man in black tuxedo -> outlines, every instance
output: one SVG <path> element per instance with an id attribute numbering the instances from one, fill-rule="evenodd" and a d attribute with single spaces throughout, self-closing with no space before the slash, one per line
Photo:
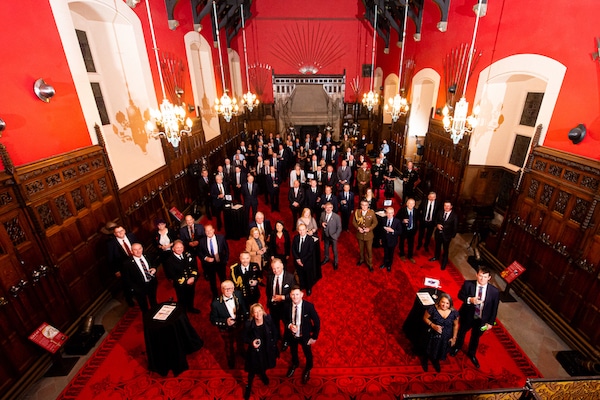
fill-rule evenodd
<path id="1" fill-rule="evenodd" d="M 317 182 L 315 179 L 311 179 L 309 183 L 309 187 L 305 190 L 305 206 L 309 208 L 313 214 L 318 216 L 321 211 L 321 191 L 317 184 Z"/>
<path id="2" fill-rule="evenodd" d="M 267 305 L 274 323 L 276 325 L 280 335 L 283 339 L 282 351 L 286 350 L 288 346 L 286 338 L 281 335 L 280 323 L 284 318 L 285 306 L 290 300 L 290 293 L 292 289 L 296 284 L 293 274 L 285 270 L 283 263 L 280 259 L 274 258 L 271 262 L 271 266 L 273 273 L 268 275 L 266 287 L 266 291 Z"/>
<path id="3" fill-rule="evenodd" d="M 404 246 L 405 240 L 407 243 L 407 257 L 413 264 L 416 262 L 413 257 L 414 241 L 417 230 L 418 220 L 417 211 L 415 208 L 415 199 L 409 198 L 406 202 L 406 206 L 399 210 L 397 217 L 402 222 L 402 233 L 400 237 L 399 253 L 402 261 L 406 260 Z"/>
<path id="4" fill-rule="evenodd" d="M 325 186 L 323 194 L 321 196 L 320 205 L 321 203 L 321 208 L 317 216 L 324 210 L 325 206 L 325 204 L 330 203 L 332 204 L 333 208 L 333 212 L 336 213 L 338 212 L 338 200 L 334 193 L 333 192 L 333 187 L 329 186 Z"/>
<path id="5" fill-rule="evenodd" d="M 428 194 L 427 199 L 421 203 L 419 211 L 419 230 L 417 248 L 418 251 L 424 244 L 425 251 L 429 252 L 429 243 L 436 225 L 435 223 L 435 219 L 439 212 L 442 206 L 436 197 L 436 193 L 432 191 Z"/>
<path id="6" fill-rule="evenodd" d="M 246 183 L 246 173 L 243 172 L 241 166 L 236 166 L 233 178 L 232 185 L 233 197 L 237 202 L 241 202 L 242 188 Z"/>
<path id="7" fill-rule="evenodd" d="M 450 355 L 455 356 L 462 347 L 466 334 L 470 329 L 471 333 L 467 354 L 469 358 L 476 368 L 480 368 L 480 365 L 476 357 L 476 353 L 480 338 L 483 334 L 494 326 L 496 318 L 499 302 L 499 290 L 489 283 L 492 276 L 490 269 L 486 266 L 480 266 L 475 280 L 468 280 L 464 282 L 457 296 L 463 303 L 459 311 L 459 329 L 455 344 L 451 351 Z"/>
<path id="8" fill-rule="evenodd" d="M 185 224 L 180 228 L 179 235 L 180 239 L 184 242 L 185 251 L 189 252 L 193 255 L 197 255 L 198 249 L 199 239 L 205 235 L 204 228 L 201 224 L 197 224 L 194 219 L 192 215 L 186 215 L 184 219 Z"/>
<path id="9" fill-rule="evenodd" d="M 295 370 L 299 366 L 298 349 L 298 345 L 302 346 L 303 352 L 306 360 L 306 364 L 302 378 L 302 383 L 306 384 L 310 377 L 310 372 L 314 363 L 313 361 L 312 346 L 317 340 L 320 332 L 320 319 L 313 304 L 307 301 L 303 300 L 303 292 L 296 286 L 290 293 L 291 302 L 287 306 L 285 314 L 286 335 L 287 335 L 292 357 L 290 366 L 287 373 L 287 377 L 293 377 Z"/>
<path id="10" fill-rule="evenodd" d="M 200 313 L 200 311 L 194 307 L 195 286 L 198 274 L 196 256 L 184 251 L 184 243 L 179 239 L 174 241 L 172 249 L 172 253 L 166 261 L 165 270 L 165 274 L 168 279 L 172 281 L 177 297 L 177 301 L 187 312 L 196 313 Z"/>
<path id="11" fill-rule="evenodd" d="M 348 231 L 349 227 L 349 223 L 351 215 L 354 209 L 354 194 L 351 190 L 351 183 L 347 183 L 343 185 L 343 189 L 338 196 L 339 204 L 339 208 L 341 212 L 342 228 L 344 231 Z"/>
<path id="12" fill-rule="evenodd" d="M 216 279 L 218 275 L 220 282 L 226 281 L 226 266 L 229 256 L 229 248 L 224 236 L 220 234 L 216 234 L 212 225 L 205 225 L 205 232 L 206 236 L 199 241 L 198 250 L 198 255 L 202 263 L 204 272 L 208 277 L 213 298 L 217 298 L 218 294 Z"/>
<path id="13" fill-rule="evenodd" d="M 122 278 L 127 282 L 127 286 L 131 288 L 134 296 L 142 312 L 145 313 L 157 305 L 157 301 L 156 296 L 157 292 L 156 265 L 151 258 L 144 254 L 142 245 L 138 243 L 132 243 L 131 250 L 133 255 L 124 264 L 122 268 Z"/>
<path id="14" fill-rule="evenodd" d="M 260 235 L 263 237 L 263 241 L 268 245 L 272 231 L 272 227 L 269 220 L 266 220 L 263 213 L 259 211 L 255 216 L 254 221 L 249 224 L 249 228 L 250 230 L 255 227 L 259 230 Z"/>
<path id="15" fill-rule="evenodd" d="M 383 264 L 379 267 L 382 269 L 386 268 L 388 272 L 391 272 L 391 268 L 393 261 L 393 255 L 398 239 L 402 232 L 402 224 L 400 220 L 394 217 L 394 210 L 391 206 L 386 209 L 386 217 L 385 224 L 383 228 L 385 235 L 383 239 L 384 257 Z"/>
<path id="16" fill-rule="evenodd" d="M 436 241 L 435 256 L 428 261 L 435 261 L 439 259 L 443 246 L 443 255 L 441 261 L 441 269 L 444 270 L 448 262 L 448 258 L 450 242 L 456 235 L 458 227 L 458 218 L 456 214 L 452 209 L 452 203 L 449 201 L 444 201 L 443 208 L 436 218 L 435 243 Z"/>
<path id="17" fill-rule="evenodd" d="M 227 185 L 231 185 L 233 181 L 234 171 L 235 173 L 234 167 L 231 163 L 230 159 L 226 158 L 224 161 L 223 169 L 224 177 L 224 181 Z"/>
<path id="18" fill-rule="evenodd" d="M 275 167 L 270 167 L 270 173 L 265 177 L 266 187 L 266 194 L 268 195 L 266 199 L 266 204 L 271 204 L 271 212 L 279 212 L 279 197 L 281 180 L 279 174 L 276 172 Z"/>
<path id="19" fill-rule="evenodd" d="M 203 169 L 201 172 L 201 176 L 199 182 L 199 201 L 200 205 L 204 207 L 204 212 L 207 218 L 210 219 L 212 218 L 211 213 L 210 182 L 208 169 Z"/>
<path id="20" fill-rule="evenodd" d="M 260 297 L 260 289 L 258 284 L 262 281 L 262 271 L 260 267 L 257 263 L 250 262 L 250 254 L 244 250 L 240 255 L 240 262 L 230 266 L 231 275 L 231 279 L 234 283 L 236 290 L 241 293 L 246 305 L 249 307 L 253 304 L 258 302 Z"/>
<path id="21" fill-rule="evenodd" d="M 235 342 L 239 352 L 243 351 L 242 331 L 245 322 L 248 318 L 249 313 L 241 293 L 235 290 L 234 282 L 225 279 L 221 284 L 222 295 L 214 299 L 211 304 L 210 322 L 219 329 L 220 334 L 224 341 L 225 348 L 225 352 L 228 362 L 229 369 L 235 369 Z"/>
<path id="22" fill-rule="evenodd" d="M 298 226 L 298 234 L 294 237 L 292 245 L 292 254 L 294 259 L 296 271 L 299 279 L 299 284 L 301 288 L 306 289 L 308 295 L 311 295 L 315 277 L 314 240 L 311 236 L 307 234 L 307 228 L 305 224 L 301 223 Z"/>
<path id="23" fill-rule="evenodd" d="M 242 194 L 244 202 L 244 207 L 248 215 L 248 221 L 254 218 L 256 214 L 258 206 L 258 194 L 259 188 L 254 182 L 254 176 L 248 173 L 246 184 L 242 185 Z M 252 210 L 252 212 L 249 211 Z"/>
<path id="24" fill-rule="evenodd" d="M 227 202 L 225 196 L 229 195 L 229 190 L 227 185 L 223 181 L 223 177 L 217 174 L 215 177 L 215 181 L 212 185 L 211 190 L 211 194 L 213 213 L 216 217 L 217 221 L 217 229 L 221 231 L 222 225 L 222 215 L 224 207 Z"/>
<path id="25" fill-rule="evenodd" d="M 304 193 L 304 189 L 300 187 L 300 181 L 295 181 L 293 185 L 289 190 L 288 194 L 289 206 L 291 210 L 293 218 L 293 222 L 295 223 L 299 217 L 301 213 L 305 198 Z"/>
<path id="26" fill-rule="evenodd" d="M 324 177 L 324 185 L 332 187 L 334 193 L 337 193 L 337 189 L 338 179 L 337 173 L 334 171 L 334 167 L 332 165 L 328 165 L 327 170 Z"/>
<path id="27" fill-rule="evenodd" d="M 106 224 L 107 233 L 111 233 L 111 236 L 107 243 L 107 254 L 109 266 L 117 278 L 121 278 L 121 272 L 124 262 L 128 260 L 133 254 L 131 250 L 132 244 L 137 242 L 136 236 L 131 233 L 127 233 L 123 226 L 112 222 Z M 122 283 L 124 296 L 127 303 L 131 308 L 134 304 L 132 291 L 125 280 L 121 280 Z"/>

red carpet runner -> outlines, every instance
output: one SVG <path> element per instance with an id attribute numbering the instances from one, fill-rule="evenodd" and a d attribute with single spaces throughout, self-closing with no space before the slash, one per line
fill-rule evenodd
<path id="1" fill-rule="evenodd" d="M 284 377 L 290 362 L 289 350 L 281 355 L 276 368 L 269 371 L 270 385 L 265 387 L 257 378 L 253 388 L 253 399 L 357 399 L 395 399 L 405 393 L 426 393 L 516 387 L 523 387 L 526 377 L 540 377 L 539 372 L 500 324 L 482 337 L 478 353 L 481 369 L 477 370 L 462 352 L 442 363 L 441 373 L 423 371 L 419 358 L 412 354 L 411 345 L 402 332 L 402 324 L 412 306 L 416 291 L 422 287 L 425 276 L 441 279 L 443 290 L 455 298 L 463 278 L 453 265 L 441 272 L 438 262 L 427 261 L 431 254 L 417 251 L 416 264 L 395 260 L 391 273 L 379 269 L 383 256 L 381 249 L 374 249 L 374 272 L 369 272 L 365 265 L 357 268 L 358 251 L 352 231 L 343 233 L 339 241 L 340 267 L 334 272 L 331 264 L 323 265 L 323 277 L 317 284 L 308 300 L 314 303 L 321 317 L 322 331 L 314 346 L 315 364 L 309 384 L 301 385 L 301 368 L 292 379 Z M 210 307 L 210 292 L 207 281 L 201 280 L 196 290 L 196 306 L 203 311 L 200 315 L 190 315 L 191 322 L 205 342 L 205 347 L 188 357 L 190 369 L 174 378 L 171 373 L 165 377 L 147 371 L 140 309 L 131 308 L 59 398 L 67 399 L 242 399 L 246 378 L 242 358 L 238 356 L 237 369 L 229 371 L 223 351 L 222 340 L 208 319 Z M 292 229 L 291 214 L 287 206 L 287 192 L 282 189 L 281 213 L 270 214 L 270 208 L 261 203 L 261 209 L 273 223 L 282 218 L 288 229 Z M 159 287 L 159 301 L 165 301 L 175 293 L 164 278 Z M 235 262 L 246 241 L 229 241 L 231 255 L 230 264 Z M 264 286 L 261 300 L 264 305 Z"/>

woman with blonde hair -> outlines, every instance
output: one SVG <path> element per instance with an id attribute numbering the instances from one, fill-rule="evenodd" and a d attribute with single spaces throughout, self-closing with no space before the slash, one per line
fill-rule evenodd
<path id="1" fill-rule="evenodd" d="M 246 243 L 245 251 L 249 253 L 251 257 L 250 261 L 258 264 L 262 270 L 263 266 L 263 260 L 264 256 L 268 249 L 266 244 L 260 234 L 258 227 L 253 227 L 250 231 L 249 237 Z"/>
<path id="2" fill-rule="evenodd" d="M 307 229 L 307 234 L 312 236 L 316 234 L 318 227 L 315 218 L 312 217 L 312 213 L 310 208 L 304 208 L 299 218 L 296 223 L 296 228 L 301 224 L 306 225 Z"/>
<path id="3" fill-rule="evenodd" d="M 263 307 L 259 302 L 250 306 L 250 319 L 246 322 L 244 332 L 244 341 L 248 346 L 245 367 L 245 371 L 248 372 L 248 383 L 244 395 L 244 399 L 249 399 L 251 395 L 252 385 L 253 379 L 257 373 L 265 385 L 269 385 L 269 379 L 266 374 L 267 370 L 275 367 L 278 356 L 278 352 L 277 343 L 279 335 L 278 329 L 273 322 L 271 316 L 266 313 Z"/>

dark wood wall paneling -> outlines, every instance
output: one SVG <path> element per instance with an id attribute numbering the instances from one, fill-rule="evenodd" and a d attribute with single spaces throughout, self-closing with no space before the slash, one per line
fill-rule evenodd
<path id="1" fill-rule="evenodd" d="M 444 129 L 441 121 L 431 119 L 430 122 L 424 145 L 423 168 L 421 175 L 422 182 L 421 186 L 424 193 L 434 190 L 440 199 L 452 201 L 455 206 L 459 197 L 469 156 L 468 135 L 456 145 L 454 145 L 448 134 Z"/>
<path id="2" fill-rule="evenodd" d="M 520 293 L 568 339 L 572 345 L 598 358 L 600 350 L 600 258 L 600 163 L 547 148 L 539 147 L 534 150 L 530 156 L 517 196 L 513 197 L 510 215 L 506 222 L 504 239 L 496 256 L 502 265 L 507 265 L 516 260 L 526 267 L 528 271 L 515 283 Z"/>

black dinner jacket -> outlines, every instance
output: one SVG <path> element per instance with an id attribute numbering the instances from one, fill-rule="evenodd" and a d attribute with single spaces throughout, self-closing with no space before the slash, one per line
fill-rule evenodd
<path id="1" fill-rule="evenodd" d="M 458 297 L 463 303 L 459 311 L 460 319 L 461 323 L 469 324 L 473 321 L 475 313 L 475 305 L 471 304 L 467 304 L 467 297 L 476 297 L 477 280 L 466 280 L 463 284 L 458 294 Z M 486 295 L 483 307 L 481 318 L 483 323 L 493 325 L 496 319 L 499 301 L 499 290 L 494 286 L 488 283 L 486 291 Z"/>
<path id="2" fill-rule="evenodd" d="M 227 242 L 224 236 L 220 234 L 215 234 L 216 239 L 218 248 L 219 260 L 219 264 L 227 264 L 229 256 L 229 250 Z M 203 265 L 208 262 L 204 260 L 207 257 L 211 257 L 208 246 L 208 238 L 205 236 L 200 239 L 198 246 L 198 255 Z"/>
<path id="3" fill-rule="evenodd" d="M 300 329 L 301 333 L 301 340 L 305 343 L 311 338 L 317 341 L 320 331 L 320 319 L 313 304 L 305 300 L 302 300 L 302 309 Z M 289 302 L 286 306 L 286 310 L 284 314 L 284 318 L 286 329 L 292 322 L 292 317 L 293 303 Z"/>
<path id="4" fill-rule="evenodd" d="M 305 194 L 303 188 L 301 187 L 298 188 L 298 193 L 295 197 L 294 188 L 292 188 L 294 187 L 290 188 L 288 194 L 288 198 L 290 206 L 291 207 L 293 202 L 296 202 L 300 205 L 297 207 L 302 207 L 304 203 Z"/>
<path id="5" fill-rule="evenodd" d="M 441 209 L 442 211 L 443 206 L 442 202 L 437 199 L 434 201 L 434 205 L 432 213 L 431 223 L 434 224 L 439 213 Z M 419 218 L 420 222 L 425 223 L 426 216 L 428 203 L 428 201 L 426 198 L 421 202 L 419 210 Z"/>
<path id="6" fill-rule="evenodd" d="M 292 289 L 296 283 L 293 274 L 289 272 L 284 270 L 283 273 L 281 289 L 281 295 L 284 295 L 286 301 L 290 300 L 290 293 Z M 269 307 L 273 307 L 273 303 L 270 301 L 274 293 L 273 288 L 274 281 L 275 275 L 271 273 L 267 279 L 266 292 L 266 296 L 268 300 Z M 282 304 L 280 302 L 275 304 Z"/>
<path id="7" fill-rule="evenodd" d="M 318 204 L 317 199 L 320 199 L 321 195 L 321 191 L 319 187 L 318 186 L 315 188 L 317 192 L 313 193 L 312 188 L 313 187 L 308 187 L 305 192 L 305 203 L 307 207 L 311 208 L 311 210 L 315 208 Z"/>
<path id="8" fill-rule="evenodd" d="M 336 171 L 331 172 L 331 178 L 328 177 L 329 172 L 325 172 L 324 176 L 323 177 L 323 181 L 325 186 L 330 186 L 333 188 L 332 192 L 336 194 L 336 190 L 338 182 L 338 177 Z"/>
<path id="9" fill-rule="evenodd" d="M 275 179 L 274 180 L 270 173 L 266 175 L 265 176 L 267 187 L 268 192 L 271 194 L 275 192 L 277 188 L 273 186 L 276 185 L 280 185 L 281 181 L 279 175 L 276 171 L 275 175 Z"/>
<path id="10" fill-rule="evenodd" d="M 197 277 L 198 273 L 198 269 L 196 259 L 196 257 L 188 252 L 183 252 L 183 260 L 181 260 L 172 252 L 164 264 L 165 274 L 168 279 L 172 280 L 174 285 L 183 285 L 188 278 L 193 277 Z"/>
<path id="11" fill-rule="evenodd" d="M 397 218 L 393 218 L 391 227 L 395 232 L 388 232 L 384 230 L 385 236 L 385 241 L 384 245 L 387 247 L 395 247 L 398 241 L 398 237 L 402 234 L 403 230 L 403 225 L 401 221 Z M 387 226 L 387 216 L 380 222 L 383 227 Z"/>
<path id="12" fill-rule="evenodd" d="M 180 227 L 179 234 L 181 240 L 183 241 L 186 251 L 193 251 L 189 244 L 192 240 L 189 233 L 188 226 L 184 225 L 184 226 Z M 195 223 L 193 227 L 194 237 L 193 241 L 199 240 L 206 235 L 205 234 L 203 225 Z"/>
<path id="13" fill-rule="evenodd" d="M 441 224 L 443 228 L 441 233 L 444 241 L 449 241 L 453 239 L 456 235 L 458 228 L 458 216 L 454 210 L 451 211 L 446 221 L 444 221 L 444 211 L 445 210 L 441 209 L 436 219 L 436 225 Z"/>
<path id="14" fill-rule="evenodd" d="M 273 232 L 272 227 L 270 221 L 265 219 L 263 222 L 263 224 L 265 232 L 265 243 L 266 245 L 266 241 L 272 233 Z M 249 230 L 250 230 L 255 227 L 257 227 L 257 223 L 254 221 L 253 221 L 249 223 Z"/>
<path id="15" fill-rule="evenodd" d="M 134 292 L 142 294 L 147 292 L 150 288 L 150 284 L 156 284 L 156 273 L 153 278 L 147 285 L 144 275 L 133 257 L 129 257 L 127 261 L 124 262 L 122 269 L 122 277 L 127 282 Z M 147 262 L 148 269 L 154 268 L 158 271 L 158 266 L 153 258 L 147 254 L 143 254 Z"/>
<path id="16" fill-rule="evenodd" d="M 350 211 L 354 210 L 354 193 L 351 191 L 348 192 L 348 196 L 349 198 L 347 203 L 346 204 L 342 204 L 342 200 L 345 200 L 345 192 L 341 191 L 338 196 L 339 206 L 341 210 L 346 211 Z"/>
<path id="17" fill-rule="evenodd" d="M 230 318 L 230 315 L 222 295 L 211 302 L 210 322 L 221 330 L 227 330 L 231 328 L 227 324 L 227 319 Z M 249 313 L 241 292 L 235 290 L 233 294 L 233 300 L 235 304 L 236 325 L 247 320 Z"/>
<path id="18" fill-rule="evenodd" d="M 258 202 L 259 185 L 255 182 L 252 183 L 252 193 L 250 194 L 248 187 L 248 182 L 244 182 L 241 187 L 241 190 L 244 201 L 244 204 L 257 204 Z"/>
<path id="19" fill-rule="evenodd" d="M 298 249 L 300 241 L 300 235 L 296 235 L 293 240 L 292 245 L 292 253 L 295 260 L 300 259 L 302 262 L 305 268 L 312 267 L 312 262 L 314 251 L 314 246 L 315 246 L 313 237 L 310 235 L 306 235 L 300 253 Z"/>
<path id="20" fill-rule="evenodd" d="M 338 201 L 337 196 L 333 193 L 332 192 L 330 196 L 330 200 L 326 200 L 326 195 L 324 192 L 321 196 L 321 200 L 320 205 L 323 206 L 328 202 L 330 202 L 333 206 L 333 211 L 334 213 L 338 213 Z"/>
<path id="21" fill-rule="evenodd" d="M 124 248 L 120 244 L 117 238 L 113 235 L 108 239 L 107 246 L 107 253 L 109 263 L 113 273 L 119 272 L 122 268 L 123 264 L 130 256 L 126 252 Z M 126 233 L 126 236 L 131 244 L 137 243 L 136 237 L 131 233 Z"/>
<path id="22" fill-rule="evenodd" d="M 213 182 L 211 186 L 211 192 L 210 192 L 212 200 L 212 205 L 216 207 L 222 208 L 226 202 L 225 198 L 219 199 L 218 196 L 220 195 L 218 186 L 216 182 Z M 229 195 L 230 193 L 229 189 L 229 185 L 225 182 L 221 183 L 223 184 L 224 195 Z"/>

